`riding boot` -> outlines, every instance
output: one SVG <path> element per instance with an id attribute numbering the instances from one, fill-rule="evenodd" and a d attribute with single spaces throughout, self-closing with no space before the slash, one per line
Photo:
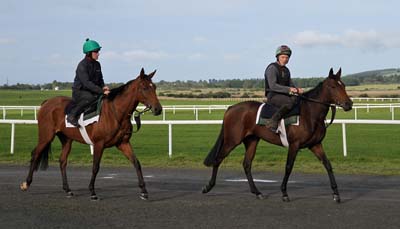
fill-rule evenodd
<path id="1" fill-rule="evenodd" d="M 67 121 L 71 124 L 76 127 L 80 127 L 79 123 L 78 122 L 78 115 L 76 111 L 71 111 L 67 116 Z"/>
<path id="2" fill-rule="evenodd" d="M 267 121 L 266 125 L 271 131 L 276 132 L 277 128 L 278 130 L 278 125 L 280 121 L 285 115 L 289 113 L 290 109 L 291 110 L 289 106 L 282 106 L 271 118 L 271 119 Z"/>
<path id="3" fill-rule="evenodd" d="M 79 122 L 78 124 L 79 117 L 83 109 L 87 106 L 87 102 L 84 100 L 78 103 L 72 108 L 67 117 L 67 121 L 71 123 L 73 125 L 77 127 L 80 127 Z"/>

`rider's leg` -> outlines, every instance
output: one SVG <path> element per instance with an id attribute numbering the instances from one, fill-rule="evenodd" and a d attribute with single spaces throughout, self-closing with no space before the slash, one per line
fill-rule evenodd
<path id="1" fill-rule="evenodd" d="M 78 120 L 80 115 L 86 107 L 90 105 L 96 98 L 96 97 L 89 92 L 85 91 L 74 91 L 73 94 L 73 100 L 75 103 L 75 105 L 71 110 L 68 115 L 67 120 L 73 125 L 77 127 L 79 127 Z"/>
<path id="2" fill-rule="evenodd" d="M 272 130 L 272 131 L 276 132 L 280 120 L 283 118 L 290 112 L 294 105 L 296 101 L 296 97 L 292 96 L 280 95 L 276 95 L 275 98 L 271 99 L 271 104 L 275 105 L 279 107 L 280 107 L 276 113 L 272 116 L 270 120 L 267 121 L 266 126 Z"/>

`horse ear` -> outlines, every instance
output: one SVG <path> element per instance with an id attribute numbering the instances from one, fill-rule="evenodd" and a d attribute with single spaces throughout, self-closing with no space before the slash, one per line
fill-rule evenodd
<path id="1" fill-rule="evenodd" d="M 157 70 L 155 70 L 147 76 L 150 78 L 151 79 L 155 74 Z"/>
<path id="2" fill-rule="evenodd" d="M 341 69 L 340 67 L 337 73 L 336 72 L 336 76 L 339 80 L 341 76 Z"/>
<path id="3" fill-rule="evenodd" d="M 328 77 L 330 78 L 334 78 L 333 68 L 331 68 L 329 72 L 329 76 Z"/>
<path id="4" fill-rule="evenodd" d="M 144 76 L 145 75 L 144 68 L 142 68 L 140 72 L 140 76 Z"/>

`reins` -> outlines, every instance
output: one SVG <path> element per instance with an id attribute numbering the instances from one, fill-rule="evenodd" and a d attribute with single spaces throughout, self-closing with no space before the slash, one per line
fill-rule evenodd
<path id="1" fill-rule="evenodd" d="M 137 128 L 133 133 L 137 133 L 139 130 L 141 126 L 141 120 L 140 116 L 144 114 L 146 112 L 152 109 L 150 107 L 146 107 L 146 108 L 141 111 L 140 111 L 137 109 L 135 109 L 135 113 L 134 118 Z"/>

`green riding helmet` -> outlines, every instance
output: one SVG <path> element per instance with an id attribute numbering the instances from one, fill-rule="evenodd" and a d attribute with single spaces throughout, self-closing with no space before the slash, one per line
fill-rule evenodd
<path id="1" fill-rule="evenodd" d="M 288 55 L 290 57 L 292 53 L 291 49 L 286 45 L 282 45 L 278 47 L 276 51 L 276 57 L 278 57 L 280 55 Z"/>
<path id="2" fill-rule="evenodd" d="M 88 54 L 90 52 L 94 51 L 98 50 L 97 51 L 101 49 L 101 47 L 98 42 L 94 41 L 95 40 L 90 40 L 88 37 L 83 45 L 83 52 L 84 54 Z"/>

